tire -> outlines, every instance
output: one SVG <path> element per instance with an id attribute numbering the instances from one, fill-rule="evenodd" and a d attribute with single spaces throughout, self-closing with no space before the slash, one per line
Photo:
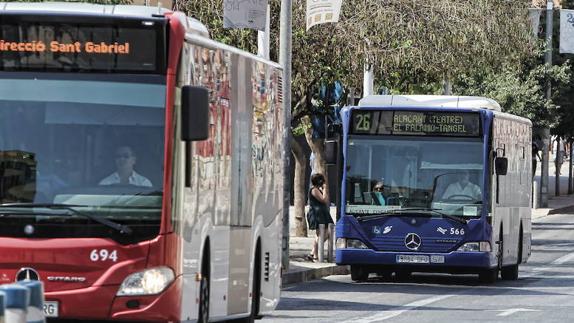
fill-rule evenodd
<path id="1" fill-rule="evenodd" d="M 202 265 L 202 269 L 200 285 L 199 310 L 198 308 L 198 323 L 207 323 L 209 320 L 209 310 L 210 288 L 210 278 L 209 271 L 210 265 L 209 254 L 206 249 L 206 253 L 204 257 L 204 261 Z"/>
<path id="2" fill-rule="evenodd" d="M 403 270 L 399 270 L 395 272 L 396 278 L 399 281 L 403 281 L 401 282 L 408 281 L 411 279 L 412 273 L 409 271 Z"/>
<path id="3" fill-rule="evenodd" d="M 522 252 L 523 234 L 522 227 L 521 227 L 519 236 L 518 247 L 518 257 L 517 264 L 515 265 L 504 267 L 501 270 L 501 276 L 502 280 L 518 280 L 519 274 L 519 265 L 522 261 Z"/>
<path id="4" fill-rule="evenodd" d="M 254 323 L 256 318 L 258 318 L 259 311 L 260 305 L 261 283 L 261 260 L 260 247 L 258 242 L 256 249 L 254 264 L 253 282 L 251 294 L 252 294 L 252 299 L 250 311 L 250 315 L 248 317 L 235 321 L 238 323 Z"/>
<path id="5" fill-rule="evenodd" d="M 519 268 L 518 264 L 510 266 L 504 267 L 503 267 L 501 271 L 501 279 L 504 280 L 517 280 L 519 275 Z"/>
<path id="6" fill-rule="evenodd" d="M 480 282 L 488 284 L 492 284 L 496 282 L 498 278 L 498 274 L 499 272 L 498 268 L 494 268 L 496 269 L 489 269 L 479 273 L 479 278 Z"/>
<path id="7" fill-rule="evenodd" d="M 500 233 L 498 245 L 497 256 L 497 264 L 496 268 L 484 270 L 484 271 L 479 273 L 479 279 L 482 283 L 491 284 L 496 282 L 502 267 L 503 257 L 503 241 L 502 226 L 500 229 Z"/>
<path id="8" fill-rule="evenodd" d="M 369 273 L 364 267 L 355 265 L 351 265 L 351 279 L 356 282 L 359 282 L 368 280 L 369 274 Z"/>
<path id="9" fill-rule="evenodd" d="M 521 225 L 519 239 L 519 243 L 518 248 L 519 246 L 518 257 L 518 265 L 522 264 L 523 252 L 523 230 Z"/>

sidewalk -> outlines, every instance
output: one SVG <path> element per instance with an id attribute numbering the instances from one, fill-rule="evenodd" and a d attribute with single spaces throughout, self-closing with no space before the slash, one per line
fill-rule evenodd
<path id="1" fill-rule="evenodd" d="M 574 194 L 572 195 L 562 195 L 557 197 L 555 196 L 550 196 L 548 203 L 548 208 L 538 208 L 532 210 L 532 220 L 534 220 L 551 214 L 566 213 L 570 213 L 570 212 L 574 213 Z"/>
<path id="2" fill-rule="evenodd" d="M 538 208 L 532 210 L 532 220 L 552 214 L 564 212 L 574 212 L 574 195 L 567 195 L 568 187 L 569 160 L 565 160 L 560 169 L 559 184 L 560 182 L 560 196 L 555 196 L 555 188 L 556 180 L 555 171 L 554 154 L 550 153 L 549 164 L 548 203 L 548 208 Z M 532 185 L 540 185 L 541 166 L 539 162 L 534 179 L 535 181 Z"/>
<path id="3" fill-rule="evenodd" d="M 323 262 L 323 263 L 307 261 L 305 257 L 310 253 L 314 238 L 306 237 L 298 237 L 290 236 L 290 257 L 289 270 L 283 274 L 282 281 L 283 286 L 309 281 L 332 275 L 346 275 L 350 273 L 348 266 L 338 266 L 334 263 Z M 327 257 L 327 247 L 325 242 L 325 262 Z"/>

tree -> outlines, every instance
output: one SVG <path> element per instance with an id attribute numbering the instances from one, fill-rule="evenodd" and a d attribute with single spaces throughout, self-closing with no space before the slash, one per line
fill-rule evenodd
<path id="1" fill-rule="evenodd" d="M 547 72 L 544 66 L 535 61 L 518 67 L 505 67 L 499 72 L 482 73 L 461 75 L 454 84 L 454 91 L 460 95 L 483 96 L 494 99 L 500 104 L 503 111 L 528 118 L 533 122 L 534 126 L 543 127 L 555 127 L 559 121 L 556 107 L 546 100 L 544 89 L 545 80 L 550 77 L 554 85 L 564 85 L 569 82 L 570 74 L 570 69 L 568 65 L 562 66 L 554 66 Z M 553 95 L 556 99 L 561 95 L 559 91 L 554 91 Z"/>

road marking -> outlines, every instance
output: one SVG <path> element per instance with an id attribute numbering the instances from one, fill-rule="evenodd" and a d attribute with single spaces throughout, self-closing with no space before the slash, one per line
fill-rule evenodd
<path id="1" fill-rule="evenodd" d="M 400 315 L 408 311 L 434 303 L 451 297 L 455 296 L 454 294 L 442 295 L 424 299 L 401 306 L 405 309 L 390 311 L 386 311 L 370 316 L 358 319 L 354 319 L 346 322 L 361 323 L 369 323 L 373 322 L 386 320 Z"/>
<path id="2" fill-rule="evenodd" d="M 535 277 L 551 270 L 555 268 L 553 267 L 559 266 L 571 261 L 574 261 L 574 252 L 565 255 L 557 259 L 546 265 L 541 266 L 532 268 L 530 271 L 520 275 L 521 278 L 530 278 Z M 550 278 L 548 277 L 543 277 L 546 278 Z"/>
<path id="3" fill-rule="evenodd" d="M 509 316 L 516 313 L 521 312 L 529 312 L 540 311 L 538 310 L 529 309 L 521 308 L 512 308 L 514 309 L 502 310 L 498 310 L 503 312 L 497 315 L 498 316 Z"/>
<path id="4" fill-rule="evenodd" d="M 553 265 L 562 265 L 573 260 L 574 260 L 574 253 L 569 253 L 555 260 L 550 264 Z"/>
<path id="5" fill-rule="evenodd" d="M 404 309 L 385 311 L 368 317 L 346 321 L 350 323 L 369 323 L 387 320 L 395 317 L 412 310 L 449 298 L 455 296 L 455 294 L 449 294 L 429 298 L 413 302 L 396 308 L 403 308 Z M 553 267 L 558 266 L 571 261 L 574 261 L 574 253 L 569 253 L 551 262 L 550 264 L 535 268 L 533 268 L 531 272 L 519 276 L 522 278 L 534 277 L 544 273 L 546 271 L 553 269 Z M 508 316 L 518 312 L 533 311 L 540 311 L 536 310 L 518 308 L 514 309 L 505 310 L 497 316 Z M 496 288 L 496 286 L 475 286 L 481 288 Z"/>

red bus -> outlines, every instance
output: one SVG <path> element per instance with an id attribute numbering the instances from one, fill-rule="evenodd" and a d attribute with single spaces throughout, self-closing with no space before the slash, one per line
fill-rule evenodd
<path id="1" fill-rule="evenodd" d="M 148 322 L 217 321 L 236 319 L 248 322 L 275 309 L 279 299 L 284 157 L 281 147 L 286 134 L 282 108 L 282 72 L 277 64 L 211 40 L 204 25 L 180 12 L 141 6 L 111 6 L 74 3 L 3 3 L 0 10 L 0 284 L 29 279 L 44 281 L 46 317 Z"/>

